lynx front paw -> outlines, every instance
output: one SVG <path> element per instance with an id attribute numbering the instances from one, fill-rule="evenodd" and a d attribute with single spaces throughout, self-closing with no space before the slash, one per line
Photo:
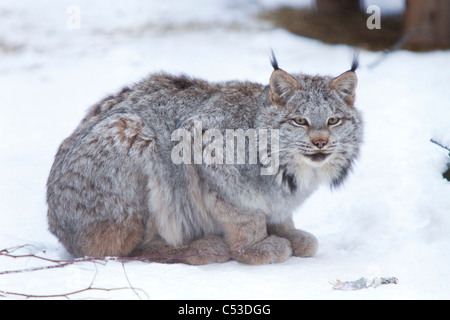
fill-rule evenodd
<path id="1" fill-rule="evenodd" d="M 277 263 L 282 262 L 289 258 L 292 254 L 291 244 L 290 244 L 289 240 L 272 235 L 259 242 L 241 250 L 233 252 L 233 257 L 236 261 L 248 264 L 255 265 Z"/>
<path id="2" fill-rule="evenodd" d="M 293 251 L 293 255 L 299 257 L 309 257 L 314 256 L 318 249 L 318 242 L 315 236 L 307 232 L 299 230 L 295 230 L 287 235 L 288 240 L 291 242 L 292 249 Z"/>

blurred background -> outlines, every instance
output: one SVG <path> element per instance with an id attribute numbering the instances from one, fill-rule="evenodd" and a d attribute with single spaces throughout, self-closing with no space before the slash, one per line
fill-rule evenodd
<path id="1" fill-rule="evenodd" d="M 58 29 L 64 26 L 68 30 L 94 29 L 97 35 L 114 36 L 114 31 L 123 37 L 125 32 L 131 37 L 139 33 L 154 31 L 165 32 L 175 31 L 181 28 L 192 30 L 203 28 L 216 28 L 226 26 L 230 28 L 242 28 L 256 25 L 254 20 L 269 21 L 273 27 L 280 27 L 303 36 L 318 39 L 327 43 L 342 43 L 361 47 L 370 50 L 379 50 L 397 48 L 419 51 L 450 48 L 450 2 L 445 0 L 295 0 L 253 0 L 245 1 L 229 0 L 207 1 L 193 0 L 181 2 L 172 0 L 164 1 L 147 1 L 141 4 L 133 1 L 127 4 L 112 0 L 107 2 L 100 0 L 91 3 L 84 1 L 30 1 L 24 0 L 16 2 L 9 0 L 3 0 L 0 9 L 0 53 L 10 53 L 19 51 L 31 41 L 22 33 L 44 32 L 40 35 L 48 37 L 58 33 Z M 17 27 L 11 35 L 11 27 Z M 369 18 L 372 28 L 367 27 Z M 133 22 L 136 27 L 131 27 L 129 22 Z M 20 19 L 24 23 L 19 23 L 16 19 Z M 122 29 L 128 24 L 127 30 Z"/>
<path id="2" fill-rule="evenodd" d="M 403 49 L 422 51 L 450 48 L 450 2 L 445 0 L 434 0 L 424 1 L 420 0 L 382 1 L 340 0 L 314 0 L 310 8 L 300 9 L 286 7 L 265 12 L 261 16 L 294 33 L 311 38 L 315 38 L 327 43 L 335 44 L 342 43 L 370 50 Z M 368 28 L 360 28 L 367 22 Z M 378 18 L 380 24 L 376 24 Z"/>

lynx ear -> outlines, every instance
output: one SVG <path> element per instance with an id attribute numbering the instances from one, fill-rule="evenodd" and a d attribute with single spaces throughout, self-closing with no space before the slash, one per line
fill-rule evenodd
<path id="1" fill-rule="evenodd" d="M 295 89 L 296 90 L 301 89 L 300 83 L 292 76 L 286 72 L 280 69 L 273 70 L 270 80 L 270 99 L 272 103 L 276 104 L 285 103 L 286 101 L 286 97 L 293 93 Z"/>
<path id="2" fill-rule="evenodd" d="M 341 75 L 331 81 L 330 88 L 337 91 L 343 98 L 345 102 L 349 105 L 353 105 L 355 101 L 355 92 L 357 84 L 357 77 L 355 71 L 347 71 Z"/>

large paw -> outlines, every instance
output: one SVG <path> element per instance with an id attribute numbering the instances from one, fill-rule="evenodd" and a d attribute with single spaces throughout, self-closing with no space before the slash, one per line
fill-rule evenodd
<path id="1" fill-rule="evenodd" d="M 228 246 L 223 239 L 217 236 L 211 236 L 213 235 L 191 242 L 185 252 L 183 253 L 184 257 L 184 263 L 195 265 L 202 265 L 216 263 L 222 263 L 230 260 L 231 256 Z"/>
<path id="2" fill-rule="evenodd" d="M 307 232 L 299 230 L 295 230 L 286 235 L 287 239 L 291 242 L 291 246 L 293 251 L 293 255 L 299 257 L 309 257 L 314 256 L 318 249 L 318 242 L 315 236 Z"/>
<path id="3" fill-rule="evenodd" d="M 237 251 L 233 252 L 233 258 L 237 261 L 248 264 L 255 265 L 275 263 L 283 262 L 292 255 L 292 251 L 291 246 L 289 240 L 272 235 L 259 242 Z"/>

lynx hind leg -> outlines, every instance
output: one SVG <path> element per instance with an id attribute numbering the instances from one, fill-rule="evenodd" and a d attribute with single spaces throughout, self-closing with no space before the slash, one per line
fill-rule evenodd
<path id="1" fill-rule="evenodd" d="M 145 222 L 148 214 L 147 203 L 147 183 L 145 163 L 149 161 L 152 143 L 152 138 L 139 116 L 132 114 L 115 114 L 105 118 L 85 131 L 72 136 L 58 152 L 49 177 L 47 194 L 49 227 L 70 253 L 76 256 L 128 256 L 143 239 Z"/>
<path id="2" fill-rule="evenodd" d="M 291 219 L 277 225 L 268 225 L 268 233 L 276 235 L 287 239 L 290 241 L 294 256 L 301 257 L 311 257 L 315 255 L 318 249 L 318 242 L 315 236 L 307 232 L 301 230 L 295 229 L 294 225 Z"/>
<path id="3" fill-rule="evenodd" d="M 221 237 L 212 235 L 208 235 L 203 238 L 192 241 L 184 245 L 175 247 L 170 245 L 163 239 L 159 236 L 157 236 L 148 244 L 137 248 L 132 254 L 132 256 L 138 256 L 148 261 L 164 263 L 183 263 L 193 265 L 203 265 L 217 263 L 222 263 L 230 260 L 231 255 L 227 245 Z"/>
<path id="4" fill-rule="evenodd" d="M 75 252 L 77 256 L 102 257 L 111 256 L 124 257 L 129 255 L 142 240 L 143 228 L 143 223 L 137 219 L 129 219 L 129 221 L 119 223 L 109 222 L 98 222 L 94 223 L 84 230 L 83 235 L 79 237 L 80 244 Z"/>

